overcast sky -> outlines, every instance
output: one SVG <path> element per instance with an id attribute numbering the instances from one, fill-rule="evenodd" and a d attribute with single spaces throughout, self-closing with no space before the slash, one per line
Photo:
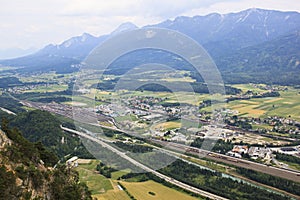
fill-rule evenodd
<path id="1" fill-rule="evenodd" d="M 287 11 L 296 11 L 300 12 L 300 4 L 298 0 L 26 0 L 0 0 L 1 4 L 0 11 L 0 50 L 17 47 L 26 49 L 31 47 L 40 48 L 50 43 L 57 44 L 73 36 L 80 35 L 85 32 L 87 32 L 97 36 L 109 33 L 122 23 L 130 21 L 139 26 L 157 23 L 167 19 L 171 19 L 181 15 L 189 16 L 200 15 L 205 15 L 212 12 L 224 13 L 233 12 L 237 12 L 249 8 L 257 7 L 255 8 L 273 9 Z"/>

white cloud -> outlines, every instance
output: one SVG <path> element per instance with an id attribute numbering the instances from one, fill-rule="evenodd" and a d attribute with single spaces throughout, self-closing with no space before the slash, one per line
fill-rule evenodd
<path id="1" fill-rule="evenodd" d="M 201 7 L 213 4 L 219 0 L 206 0 L 202 1 L 196 0 L 185 0 L 187 1 L 179 0 L 143 0 L 145 1 L 137 0 L 122 1 L 114 0 L 107 1 L 91 0 L 82 1 L 80 0 L 75 0 L 68 4 L 63 11 L 63 15 L 67 14 L 72 16 L 81 15 L 96 15 L 108 17 L 117 15 L 122 16 L 128 16 L 133 14 L 141 16 L 151 17 L 155 16 L 166 17 L 172 17 L 196 7 Z"/>
<path id="2" fill-rule="evenodd" d="M 1 0 L 0 15 L 0 49 L 15 47 L 27 48 L 32 46 L 40 48 L 49 43 L 59 43 L 68 38 L 86 32 L 96 35 L 106 34 L 114 30 L 120 24 L 124 22 L 130 21 L 140 26 L 157 23 L 161 21 L 181 15 L 186 15 L 190 16 L 197 15 L 204 15 L 213 12 L 218 12 L 222 13 L 235 12 L 252 7 L 282 10 L 293 10 L 300 11 L 300 4 L 294 0 L 195 0 L 128 0 L 124 1 L 116 0 L 46 0 L 40 1 L 30 0 L 26 1 L 22 0 L 13 0 L 9 1 Z"/>
<path id="3" fill-rule="evenodd" d="M 224 14 L 232 12 L 237 12 L 250 8 L 258 8 L 274 10 L 289 11 L 300 11 L 300 4 L 298 1 L 292 0 L 241 0 L 238 0 L 234 1 L 220 1 L 210 5 L 206 7 L 195 8 L 188 11 L 184 13 L 181 14 L 189 16 L 200 15 L 205 15 L 211 13 L 216 12 Z"/>

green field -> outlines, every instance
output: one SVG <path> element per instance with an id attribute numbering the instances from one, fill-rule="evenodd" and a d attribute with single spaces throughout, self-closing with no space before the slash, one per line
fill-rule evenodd
<path id="1" fill-rule="evenodd" d="M 239 111 L 239 115 L 247 116 L 252 117 L 262 117 L 273 116 L 290 117 L 297 120 L 300 120 L 300 97 L 299 90 L 289 88 L 291 89 L 287 91 L 280 92 L 281 96 L 279 97 L 260 98 L 256 98 L 248 100 L 239 100 L 228 103 L 227 107 L 233 110 Z"/>
<path id="2" fill-rule="evenodd" d="M 271 130 L 273 127 L 269 125 L 265 124 L 252 124 L 252 129 L 262 129 Z"/>
<path id="3" fill-rule="evenodd" d="M 117 171 L 111 173 L 112 179 L 115 180 L 116 180 L 124 175 L 125 175 L 129 173 L 130 173 L 130 169 L 127 170 Z"/>
<path id="4" fill-rule="evenodd" d="M 178 92 L 174 93 L 170 92 L 165 92 L 139 91 L 130 91 L 125 90 L 117 92 L 97 91 L 91 91 L 92 94 L 86 96 L 93 98 L 94 93 L 96 97 L 104 101 L 109 101 L 113 98 L 120 98 L 137 97 L 135 96 L 143 97 L 148 96 L 158 98 L 168 98 L 164 101 L 166 102 L 173 103 L 179 102 L 177 103 L 185 103 L 193 105 L 199 105 L 199 103 L 206 99 L 210 99 L 210 96 L 207 94 L 202 94 L 187 92 Z"/>
<path id="5" fill-rule="evenodd" d="M 133 195 L 136 199 L 141 200 L 151 200 L 155 199 L 164 200 L 192 200 L 199 199 L 180 192 L 175 190 L 176 189 L 169 188 L 158 183 L 153 181 L 147 181 L 145 182 L 140 182 L 136 183 L 132 182 L 121 182 L 123 186 L 124 185 L 131 195 Z"/>
<path id="6" fill-rule="evenodd" d="M 181 122 L 179 121 L 167 121 L 169 122 L 164 122 L 156 125 L 155 124 L 154 129 L 162 132 L 175 129 L 178 128 L 182 127 L 181 126 Z"/>
<path id="7" fill-rule="evenodd" d="M 79 159 L 79 165 L 76 169 L 79 173 L 79 175 L 80 181 L 86 183 L 88 187 L 92 194 L 92 197 L 96 198 L 99 200 L 131 200 L 128 196 L 125 192 L 125 191 L 119 189 L 115 180 L 123 175 L 127 174 L 130 171 L 117 171 L 112 173 L 112 179 L 109 179 L 101 175 L 97 172 L 95 170 L 97 165 L 100 161 L 99 160 L 95 160 Z"/>
<path id="8" fill-rule="evenodd" d="M 52 81 L 61 82 L 67 82 L 71 79 L 76 76 L 77 72 L 72 73 L 68 74 L 57 74 L 54 72 L 50 72 L 46 73 L 39 74 L 27 76 L 23 76 L 17 77 L 23 82 L 54 82 Z"/>
<path id="9" fill-rule="evenodd" d="M 192 77 L 181 77 L 175 78 L 169 77 L 171 78 L 165 78 L 161 79 L 161 81 L 174 82 L 186 82 L 190 83 L 192 82 L 196 82 L 196 80 L 191 78 Z"/>
<path id="10" fill-rule="evenodd" d="M 258 93 L 265 92 L 267 91 L 259 88 L 258 88 L 251 84 L 235 84 L 231 86 L 242 90 L 242 92 L 247 92 L 249 90 L 255 93 Z M 264 86 L 263 84 L 260 85 Z"/>
<path id="11" fill-rule="evenodd" d="M 289 168 L 300 171 L 300 165 L 296 163 L 289 162 L 285 161 L 280 161 L 282 162 L 290 166 L 289 167 Z"/>
<path id="12" fill-rule="evenodd" d="M 138 121 L 139 120 L 136 115 L 133 114 L 129 114 L 131 115 L 119 116 L 115 117 L 115 119 L 117 122 L 126 121 Z"/>
<path id="13" fill-rule="evenodd" d="M 73 102 L 77 102 L 78 106 L 79 104 L 84 105 L 85 105 L 89 107 L 92 107 L 93 108 L 95 104 L 95 102 L 94 98 L 90 98 L 85 96 L 72 96 L 72 100 Z"/>
<path id="14" fill-rule="evenodd" d="M 130 200 L 129 196 L 124 192 L 126 191 L 120 189 L 117 185 L 116 179 L 129 172 L 129 170 L 121 171 L 117 171 L 112 173 L 112 179 L 108 179 L 95 171 L 97 164 L 101 161 L 95 160 L 88 160 L 80 159 L 79 165 L 76 169 L 79 173 L 80 181 L 86 183 L 92 193 L 92 196 L 97 198 L 99 200 Z M 133 195 L 136 199 L 147 200 L 155 199 L 164 200 L 174 199 L 187 200 L 194 200 L 198 198 L 196 198 L 175 190 L 176 189 L 169 188 L 163 185 L 153 181 L 139 182 L 129 182 L 121 181 L 122 185 L 124 185 L 131 195 Z M 149 194 L 150 191 L 153 194 Z"/>
<path id="15" fill-rule="evenodd" d="M 100 161 L 94 160 L 93 160 L 88 163 L 83 164 L 79 164 L 79 166 L 75 169 L 79 172 L 79 176 L 80 180 L 81 181 L 87 184 L 93 195 L 97 194 L 101 194 L 107 192 L 105 191 L 111 190 L 114 188 L 113 187 L 110 181 L 110 180 L 96 172 L 96 167 L 99 162 Z"/>
<path id="16" fill-rule="evenodd" d="M 129 196 L 123 191 L 121 191 L 117 189 L 113 190 L 110 190 L 103 194 L 96 194 L 92 196 L 96 198 L 98 199 L 96 200 L 130 200 Z"/>
<path id="17" fill-rule="evenodd" d="M 36 89 L 28 90 L 25 92 L 37 92 L 41 93 L 50 92 L 57 92 L 66 90 L 69 87 L 66 85 L 49 85 L 48 87 L 46 86 L 37 87 Z"/>

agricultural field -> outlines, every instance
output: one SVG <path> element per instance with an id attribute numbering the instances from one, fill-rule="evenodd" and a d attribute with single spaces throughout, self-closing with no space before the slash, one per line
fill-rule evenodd
<path id="1" fill-rule="evenodd" d="M 95 84 L 97 84 L 102 81 L 99 79 L 90 79 L 88 80 L 84 80 L 83 83 L 86 87 L 90 87 L 94 85 Z"/>
<path id="2" fill-rule="evenodd" d="M 40 86 L 36 88 L 31 90 L 27 90 L 25 91 L 26 93 L 33 92 L 38 93 L 53 92 L 57 92 L 66 90 L 69 87 L 66 85 L 58 85 L 54 84 L 52 85 L 44 86 Z"/>
<path id="3" fill-rule="evenodd" d="M 156 182 L 152 181 L 147 181 L 145 182 L 136 182 L 138 183 L 130 182 L 121 182 L 126 188 L 130 194 L 136 198 L 136 199 L 147 200 L 159 199 L 160 200 L 170 200 L 174 199 L 187 200 L 194 200 L 199 199 L 194 197 L 193 197 L 175 190 L 162 185 Z"/>
<path id="4" fill-rule="evenodd" d="M 86 106 L 91 107 L 93 108 L 95 104 L 95 103 L 94 99 L 89 98 L 85 96 L 72 96 L 72 101 L 75 102 L 76 102 L 77 106 L 82 105 Z M 70 104 L 70 102 L 67 102 L 67 104 Z"/>
<path id="5" fill-rule="evenodd" d="M 235 84 L 230 86 L 243 90 L 241 91 L 244 92 L 244 93 L 250 90 L 251 91 L 255 93 L 267 92 L 265 91 L 267 90 L 264 90 L 254 86 L 255 85 L 249 84 Z M 261 86 L 265 86 L 264 84 L 260 84 Z"/>
<path id="6" fill-rule="evenodd" d="M 115 117 L 115 119 L 117 122 L 128 121 L 134 121 L 132 122 L 137 121 L 139 120 L 136 115 L 132 114 L 128 115 Z"/>
<path id="7" fill-rule="evenodd" d="M 252 124 L 252 129 L 255 129 L 253 130 L 258 129 L 262 129 L 271 130 L 273 127 L 269 125 L 265 124 Z"/>
<path id="8" fill-rule="evenodd" d="M 261 109 L 257 108 L 264 102 L 264 99 L 251 99 L 249 100 L 239 100 L 231 102 L 228 104 L 227 108 L 238 111 L 238 112 L 240 116 L 255 117 L 259 117 L 265 114 L 266 112 L 266 110 Z"/>
<path id="9" fill-rule="evenodd" d="M 197 106 L 204 100 L 212 98 L 208 95 L 210 94 L 202 94 L 187 92 L 177 92 L 175 93 L 169 93 L 169 94 L 167 97 L 169 98 L 165 101 L 169 103 L 174 103 L 178 102 L 179 103 L 183 103 L 192 105 Z"/>
<path id="10" fill-rule="evenodd" d="M 113 188 L 112 190 L 108 190 L 108 191 L 104 193 L 98 194 L 93 195 L 93 197 L 97 198 L 99 200 L 130 200 L 130 198 L 123 189 L 122 191 L 118 185 L 117 181 L 115 181 L 111 180 L 111 185 L 112 183 Z"/>
<path id="11" fill-rule="evenodd" d="M 122 191 L 118 189 L 113 189 L 115 190 L 110 190 L 103 194 L 96 194 L 92 196 L 96 198 L 98 199 L 96 200 L 130 200 L 129 196 L 123 191 Z"/>
<path id="12" fill-rule="evenodd" d="M 227 108 L 238 111 L 239 115 L 253 117 L 279 116 L 284 117 L 291 118 L 296 120 L 300 120 L 300 93 L 299 95 L 300 90 L 289 88 L 289 90 L 280 92 L 281 97 L 258 98 L 247 100 L 239 100 L 228 103 Z"/>
<path id="13" fill-rule="evenodd" d="M 87 184 L 92 193 L 92 196 L 100 200 L 130 200 L 129 196 L 127 195 L 125 191 L 120 189 L 118 185 L 117 179 L 123 175 L 127 174 L 130 170 L 112 172 L 112 177 L 113 178 L 109 179 L 99 174 L 95 171 L 96 167 L 99 162 L 98 160 L 80 159 L 78 161 L 79 165 L 76 169 L 79 173 L 80 182 L 81 181 Z M 155 199 L 166 200 L 173 199 L 190 200 L 194 200 L 198 198 L 196 198 L 167 187 L 163 185 L 156 182 L 150 180 L 145 182 L 128 182 L 122 181 L 121 183 L 125 186 L 129 193 L 137 199 L 141 199 L 146 200 Z"/>
<path id="14" fill-rule="evenodd" d="M 170 130 L 177 129 L 175 128 L 180 128 L 181 126 L 181 122 L 177 121 L 168 121 L 170 122 L 165 122 L 158 124 L 155 125 L 154 128 L 156 131 L 164 132 Z"/>
<path id="15" fill-rule="evenodd" d="M 192 82 L 196 82 L 196 80 L 191 78 L 192 77 L 181 77 L 175 78 L 169 77 L 171 78 L 165 78 L 161 79 L 161 81 L 174 82 L 187 82 L 191 83 Z"/>
<path id="16" fill-rule="evenodd" d="M 172 103 L 184 103 L 192 105 L 199 105 L 203 100 L 210 99 L 210 96 L 207 94 L 202 94 L 187 92 L 178 92 L 174 93 L 168 92 L 162 92 L 142 91 L 130 91 L 124 90 L 116 92 L 101 91 L 93 89 L 90 94 L 84 95 L 90 98 L 92 98 L 96 97 L 98 100 L 110 102 L 113 98 L 119 99 L 117 98 L 125 98 L 138 96 L 141 97 L 150 96 L 156 98 L 166 98 L 165 102 Z"/>
<path id="17" fill-rule="evenodd" d="M 54 72 L 50 73 L 41 74 L 28 76 L 23 76 L 19 78 L 21 80 L 19 81 L 26 82 L 45 82 L 52 81 L 54 80 L 56 76 Z"/>

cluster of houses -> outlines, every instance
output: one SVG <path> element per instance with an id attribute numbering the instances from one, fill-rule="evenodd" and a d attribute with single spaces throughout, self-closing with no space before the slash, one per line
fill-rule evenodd
<path id="1" fill-rule="evenodd" d="M 250 147 L 250 148 L 246 145 L 235 145 L 231 151 L 227 152 L 227 155 L 234 157 L 241 158 L 244 154 L 248 154 L 250 157 L 250 158 L 255 160 L 259 158 L 262 159 L 270 160 L 272 157 L 272 149 L 267 147 Z"/>
<path id="2" fill-rule="evenodd" d="M 43 87 L 51 87 L 52 84 L 46 83 L 41 83 L 37 84 L 29 84 L 20 86 L 10 87 L 2 90 L 5 92 L 8 92 L 14 94 L 20 94 L 24 93 L 24 92 L 29 90 L 33 90 Z"/>
<path id="3" fill-rule="evenodd" d="M 250 85 L 256 88 L 263 89 L 261 90 L 276 91 L 284 91 L 289 89 L 285 86 L 268 85 L 256 84 L 250 83 Z"/>
<path id="4" fill-rule="evenodd" d="M 272 159 L 272 153 L 274 152 L 278 152 L 284 154 L 292 155 L 296 156 L 300 156 L 300 147 L 280 147 L 276 148 L 262 147 L 250 147 L 250 148 L 246 145 L 235 145 L 231 151 L 227 152 L 226 156 L 227 155 L 234 157 L 241 158 L 243 154 L 247 154 L 251 157 L 250 158 L 255 160 L 259 158 L 261 159 L 270 160 Z"/>
<path id="5" fill-rule="evenodd" d="M 271 148 L 265 147 L 250 147 L 248 151 L 249 156 L 253 159 L 259 159 L 257 158 L 269 160 L 272 158 L 272 152 Z"/>

